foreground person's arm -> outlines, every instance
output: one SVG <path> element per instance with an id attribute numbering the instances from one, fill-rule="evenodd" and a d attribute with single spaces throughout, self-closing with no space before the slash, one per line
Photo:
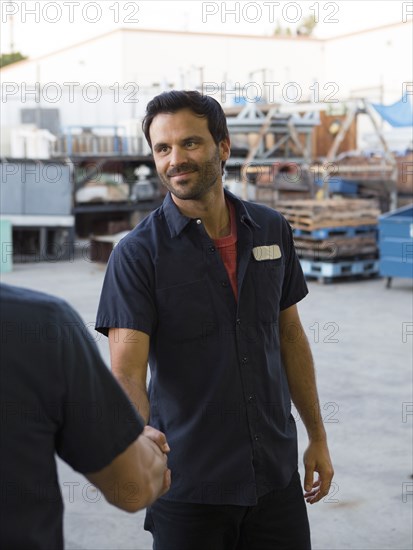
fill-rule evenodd
<path id="1" fill-rule="evenodd" d="M 159 497 L 166 493 L 170 487 L 171 475 L 167 467 L 167 455 L 161 451 L 157 443 L 142 433 L 125 451 L 120 454 L 107 466 L 97 472 L 85 474 L 88 479 L 102 492 L 109 503 L 129 512 L 135 512 L 148 506 Z M 154 438 L 164 438 L 163 434 L 152 428 Z"/>

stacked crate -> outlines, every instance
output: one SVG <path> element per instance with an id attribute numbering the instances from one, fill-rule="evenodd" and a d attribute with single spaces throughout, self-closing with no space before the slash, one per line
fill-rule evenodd
<path id="1" fill-rule="evenodd" d="M 327 199 L 323 200 L 279 201 L 276 208 L 287 218 L 294 230 L 294 242 L 305 276 L 315 278 L 322 282 L 328 282 L 335 278 L 361 275 L 366 276 L 372 276 L 378 273 L 377 223 L 380 212 L 375 201 L 359 199 Z"/>
<path id="2" fill-rule="evenodd" d="M 411 204 L 413 200 L 413 153 L 410 149 L 406 151 L 393 154 L 396 165 L 396 170 L 385 160 L 382 153 L 349 153 L 345 155 L 340 155 L 340 159 L 335 164 L 335 172 L 332 177 L 334 181 L 337 175 L 349 182 L 353 181 L 357 186 L 357 193 L 359 198 L 368 199 L 375 199 L 378 203 L 382 212 L 387 212 L 390 207 L 390 200 L 389 191 L 394 188 L 397 190 L 397 206 L 402 207 Z"/>

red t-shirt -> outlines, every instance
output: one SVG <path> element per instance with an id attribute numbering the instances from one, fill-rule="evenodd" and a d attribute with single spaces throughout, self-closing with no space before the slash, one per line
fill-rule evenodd
<path id="1" fill-rule="evenodd" d="M 214 242 L 220 254 L 228 274 L 235 297 L 237 301 L 237 250 L 236 246 L 237 242 L 237 231 L 235 209 L 234 205 L 229 201 L 227 201 L 230 215 L 231 230 L 230 235 L 219 239 L 214 239 Z"/>

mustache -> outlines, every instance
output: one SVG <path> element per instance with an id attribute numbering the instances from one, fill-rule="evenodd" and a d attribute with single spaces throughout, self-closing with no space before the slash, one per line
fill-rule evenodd
<path id="1" fill-rule="evenodd" d="M 166 175 L 169 177 L 172 177 L 179 174 L 191 171 L 198 171 L 198 165 L 194 163 L 185 163 L 175 167 L 168 171 Z"/>

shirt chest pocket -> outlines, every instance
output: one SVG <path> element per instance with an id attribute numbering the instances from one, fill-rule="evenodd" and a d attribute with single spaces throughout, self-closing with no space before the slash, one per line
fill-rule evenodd
<path id="1" fill-rule="evenodd" d="M 207 280 L 197 280 L 195 281 L 157 290 L 158 320 L 158 334 L 177 343 L 188 342 L 200 342 L 213 322 L 213 314 Z"/>
<path id="2" fill-rule="evenodd" d="M 278 322 L 279 311 L 284 275 L 284 267 L 283 258 L 275 260 L 258 261 L 252 260 L 250 265 L 252 282 L 254 291 L 256 312 L 258 318 L 265 322 Z"/>

